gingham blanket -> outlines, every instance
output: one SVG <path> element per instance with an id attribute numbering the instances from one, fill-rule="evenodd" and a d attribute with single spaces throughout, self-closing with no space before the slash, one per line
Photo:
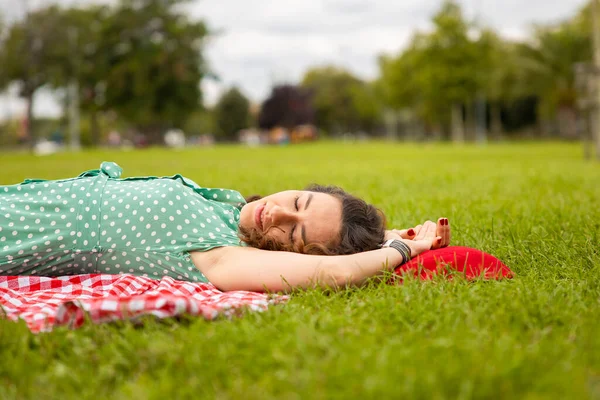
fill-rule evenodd
<path id="1" fill-rule="evenodd" d="M 168 277 L 158 280 L 129 275 L 116 275 L 89 274 L 55 278 L 24 276 L 0 276 L 0 314 L 11 320 L 23 319 L 32 332 L 49 331 L 56 326 L 65 325 L 72 328 L 80 327 L 87 319 L 95 323 L 126 319 L 134 319 L 144 315 L 153 315 L 160 318 L 171 317 L 183 314 L 201 316 L 210 320 L 222 315 L 231 316 L 244 310 L 262 311 L 274 304 L 285 302 L 289 297 L 242 291 L 222 292 L 210 284 L 177 281 Z"/>

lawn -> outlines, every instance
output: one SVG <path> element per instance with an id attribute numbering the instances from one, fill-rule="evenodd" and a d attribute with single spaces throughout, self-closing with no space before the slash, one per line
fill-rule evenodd
<path id="1" fill-rule="evenodd" d="M 134 398 L 139 399 L 213 398 L 228 399 L 244 398 L 317 399 L 341 398 L 488 399 L 600 399 L 600 164 L 582 161 L 580 146 L 562 143 L 473 146 L 320 143 L 286 147 L 252 149 L 231 146 L 189 150 L 97 151 L 41 157 L 0 152 L 0 184 L 17 183 L 28 177 L 49 179 L 74 176 L 107 160 L 119 162 L 126 176 L 184 174 L 204 186 L 234 188 L 245 194 L 267 193 L 317 182 L 339 185 L 382 207 L 393 227 L 405 227 L 441 216 L 449 217 L 453 227 L 453 243 L 482 249 L 499 257 L 517 273 L 513 280 L 497 282 L 406 281 L 402 286 L 371 285 L 361 290 L 326 293 L 314 290 L 295 294 L 288 304 L 230 320 L 207 321 L 196 319 L 157 321 L 148 319 L 142 327 L 126 323 L 86 326 L 73 332 L 63 328 L 33 336 L 23 324 L 0 320 L 0 399 Z"/>

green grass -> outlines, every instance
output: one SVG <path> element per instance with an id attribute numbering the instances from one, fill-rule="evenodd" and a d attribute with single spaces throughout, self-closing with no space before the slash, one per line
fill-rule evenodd
<path id="1" fill-rule="evenodd" d="M 296 294 L 288 304 L 231 320 L 206 321 L 198 319 L 157 321 L 148 319 L 142 327 L 126 323 L 86 326 L 74 332 L 60 327 L 51 333 L 31 335 L 23 323 L 0 321 L 0 399 L 134 398 L 141 399 L 209 398 L 232 399 L 241 398 L 326 399 L 330 398 L 501 399 L 600 399 L 600 164 L 582 161 L 580 146 L 568 144 L 525 144 L 453 147 L 449 145 L 395 145 L 383 143 L 352 145 L 327 143 L 283 148 L 216 147 L 211 149 L 83 152 L 38 158 L 26 155 L 0 154 L 0 184 L 16 183 L 25 178 L 62 178 L 98 167 L 102 160 L 118 161 L 127 176 L 184 174 L 202 185 L 235 188 L 245 194 L 272 192 L 316 182 L 338 184 L 382 207 L 392 227 L 404 227 L 441 216 L 449 217 L 453 226 L 453 243 L 479 248 L 502 258 L 517 275 L 511 282 L 409 281 L 396 288 L 374 284 L 361 290 L 327 293 L 312 291 Z"/>

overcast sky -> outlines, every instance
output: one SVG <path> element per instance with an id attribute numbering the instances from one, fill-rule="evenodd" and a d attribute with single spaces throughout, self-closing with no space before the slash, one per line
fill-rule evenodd
<path id="1" fill-rule="evenodd" d="M 220 77 L 220 81 L 204 81 L 203 86 L 206 102 L 213 103 L 224 88 L 236 85 L 255 102 L 263 101 L 273 83 L 298 81 L 309 66 L 333 64 L 347 68 L 365 80 L 377 77 L 377 55 L 384 53 L 394 54 L 405 46 L 413 31 L 428 29 L 431 16 L 441 4 L 440 0 L 200 0 L 189 5 L 189 16 L 203 19 L 218 35 L 211 39 L 205 52 L 212 69 Z M 506 37 L 517 38 L 526 36 L 532 23 L 546 23 L 564 19 L 572 15 L 584 4 L 584 0 L 460 0 L 468 18 L 479 16 L 480 21 L 495 28 Z M 61 112 L 49 93 L 41 93 L 37 97 L 36 115 L 56 115 Z M 9 20 L 23 14 L 25 0 L 0 0 L 0 12 Z M 0 101 L 0 119 L 21 112 L 23 104 L 12 96 L 4 96 Z M 31 7 L 53 3 L 72 4 L 89 4 L 91 0 L 28 0 Z M 115 1 L 105 0 L 104 4 Z"/>

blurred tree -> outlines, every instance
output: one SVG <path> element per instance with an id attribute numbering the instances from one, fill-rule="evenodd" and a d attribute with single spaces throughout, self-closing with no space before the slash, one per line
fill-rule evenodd
<path id="1" fill-rule="evenodd" d="M 379 59 L 380 77 L 375 85 L 376 91 L 386 105 L 396 110 L 411 109 L 415 116 L 428 122 L 435 123 L 435 116 L 427 114 L 427 100 L 424 96 L 423 89 L 425 77 L 422 68 L 428 63 L 424 58 L 424 49 L 427 39 L 426 35 L 416 34 L 406 49 L 396 57 L 381 56 Z"/>
<path id="2" fill-rule="evenodd" d="M 307 89 L 292 85 L 281 85 L 273 88 L 269 97 L 263 103 L 259 115 L 258 122 L 260 129 L 270 129 L 277 126 L 292 129 L 297 125 L 314 123 L 314 110 L 311 104 L 311 97 L 310 93 Z"/>
<path id="3" fill-rule="evenodd" d="M 5 39 L 6 29 L 6 25 L 2 13 L 0 13 L 0 49 L 4 47 L 3 43 Z M 0 68 L 0 91 L 4 90 L 8 84 L 9 83 L 8 78 L 6 72 L 4 68 Z M 2 55 L 2 51 L 0 50 L 0 56 Z"/>
<path id="4" fill-rule="evenodd" d="M 100 45 L 96 50 L 106 61 L 104 102 L 147 135 L 151 143 L 160 143 L 164 129 L 181 124 L 201 103 L 200 81 L 206 72 L 206 67 L 202 54 L 203 45 L 208 33 L 205 23 L 191 21 L 183 12 L 180 6 L 190 0 L 121 0 L 118 6 L 114 8 L 102 25 Z"/>
<path id="5" fill-rule="evenodd" d="M 214 135 L 217 130 L 214 112 L 212 109 L 204 108 L 198 108 L 189 116 L 184 125 L 183 129 L 187 136 L 194 136 L 203 135 L 207 134 Z"/>
<path id="6" fill-rule="evenodd" d="M 8 132 L 9 132 L 9 125 L 11 121 L 4 120 L 0 120 L 0 146 L 9 142 L 10 140 Z M 5 28 L 4 17 L 0 11 L 0 50 L 3 46 L 3 42 L 5 37 Z M 3 68 L 0 68 L 0 92 L 4 91 L 8 85 L 8 80 L 4 71 Z"/>
<path id="7" fill-rule="evenodd" d="M 574 63 L 592 60 L 591 39 L 591 23 L 589 19 L 589 5 L 573 18 L 557 25 L 535 26 L 533 33 L 533 37 L 519 46 L 519 51 L 523 61 L 522 65 L 527 75 L 526 81 L 529 90 L 537 95 L 539 99 L 539 115 L 546 120 L 557 118 L 559 131 L 564 135 L 572 137 L 576 136 L 575 112 L 576 100 L 574 69 Z"/>
<path id="8" fill-rule="evenodd" d="M 394 109 L 410 107 L 428 124 L 444 127 L 451 126 L 452 140 L 463 141 L 465 136 L 462 109 L 469 106 L 475 98 L 481 80 L 475 72 L 478 62 L 478 50 L 474 41 L 469 38 L 470 25 L 465 19 L 457 2 L 450 0 L 446 0 L 433 18 L 434 29 L 431 33 L 415 35 L 407 49 L 395 58 L 380 58 L 381 79 L 378 86 L 384 97 Z"/>
<path id="9" fill-rule="evenodd" d="M 41 87 L 49 83 L 52 72 L 51 66 L 57 65 L 58 61 L 55 50 L 53 33 L 60 24 L 61 13 L 59 7 L 53 6 L 26 13 L 25 19 L 13 23 L 8 29 L 0 50 L 0 62 L 4 83 L 15 82 L 19 84 L 20 95 L 26 100 L 26 112 L 25 137 L 32 147 L 36 140 L 33 111 L 35 92 Z"/>
<path id="10" fill-rule="evenodd" d="M 436 115 L 437 122 L 443 125 L 450 120 L 452 124 L 452 140 L 457 141 L 464 141 L 465 135 L 461 109 L 464 105 L 468 109 L 470 103 L 474 100 L 478 87 L 477 75 L 475 70 L 478 60 L 476 45 L 468 37 L 470 27 L 463 15 L 460 6 L 454 1 L 446 0 L 440 10 L 433 18 L 434 30 L 427 38 L 423 56 L 427 63 L 423 72 L 422 87 L 428 106 L 426 110 L 429 117 Z"/>
<path id="11" fill-rule="evenodd" d="M 497 137 L 502 136 L 504 129 L 501 115 L 502 109 L 518 99 L 532 95 L 532 92 L 527 89 L 525 72 L 522 67 L 522 60 L 517 49 L 517 43 L 503 40 L 497 33 L 489 29 L 483 29 L 476 43 L 479 59 L 477 70 L 478 86 L 487 99 L 490 115 L 490 123 L 492 134 Z"/>
<path id="12" fill-rule="evenodd" d="M 217 133 L 224 138 L 231 140 L 236 140 L 238 131 L 249 126 L 249 101 L 237 88 L 233 87 L 222 95 L 214 108 L 214 116 Z"/>
<path id="13" fill-rule="evenodd" d="M 109 53 L 101 53 L 103 24 L 110 18 L 110 9 L 105 6 L 89 6 L 85 8 L 72 8 L 66 9 L 60 14 L 61 21 L 53 34 L 53 52 L 56 56 L 57 63 L 48 67 L 52 72 L 50 77 L 54 87 L 63 88 L 76 82 L 78 90 L 79 107 L 90 116 L 89 127 L 91 145 L 98 145 L 100 141 L 100 133 L 98 117 L 98 113 L 105 109 L 104 90 L 109 69 L 108 62 Z M 68 102 L 75 99 L 67 99 Z"/>
<path id="14" fill-rule="evenodd" d="M 477 93 L 475 101 L 475 112 L 477 115 L 477 124 L 476 135 L 478 140 L 483 141 L 487 140 L 487 129 L 486 104 L 490 109 L 494 127 L 493 131 L 497 135 L 501 135 L 502 127 L 500 113 L 500 99 L 503 88 L 499 84 L 503 72 L 502 61 L 499 56 L 502 48 L 502 41 L 498 35 L 490 29 L 478 29 L 478 37 L 475 41 L 477 56 L 477 64 L 475 67 L 475 77 L 477 81 Z"/>
<path id="15" fill-rule="evenodd" d="M 369 134 L 374 134 L 375 129 L 380 125 L 382 117 L 382 112 L 383 104 L 377 96 L 374 82 L 361 82 L 361 83 L 352 87 L 351 94 L 353 105 L 357 113 L 360 129 Z"/>
<path id="16" fill-rule="evenodd" d="M 379 111 L 377 99 L 371 87 L 346 70 L 332 66 L 312 68 L 305 73 L 301 85 L 312 92 L 312 103 L 315 109 L 315 116 L 316 124 L 329 132 L 338 134 L 344 132 L 361 130 L 372 131 L 379 119 Z"/>

